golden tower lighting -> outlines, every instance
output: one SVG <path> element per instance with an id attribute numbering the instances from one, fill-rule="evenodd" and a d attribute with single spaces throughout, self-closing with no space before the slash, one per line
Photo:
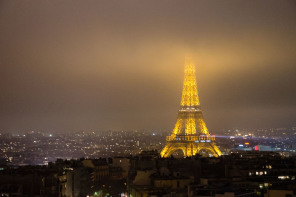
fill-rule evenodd
<path id="1" fill-rule="evenodd" d="M 223 155 L 215 143 L 215 136 L 209 134 L 209 132 L 204 121 L 200 105 L 197 89 L 197 85 L 195 75 L 195 68 L 191 61 L 187 61 L 185 64 L 185 72 L 183 86 L 182 96 L 180 110 L 179 108 L 177 121 L 171 135 L 166 137 L 166 145 L 160 153 L 161 157 L 168 157 L 176 151 L 181 149 L 185 157 L 193 156 L 203 151 L 210 152 L 214 156 L 218 156 Z"/>

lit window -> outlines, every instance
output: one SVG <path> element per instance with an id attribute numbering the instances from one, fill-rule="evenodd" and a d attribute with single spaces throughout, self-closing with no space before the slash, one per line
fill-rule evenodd
<path id="1" fill-rule="evenodd" d="M 264 183 L 264 187 L 268 187 L 269 185 L 269 183 Z"/>
<path id="2" fill-rule="evenodd" d="M 289 179 L 289 176 L 278 176 L 278 179 L 285 180 L 285 179 Z"/>

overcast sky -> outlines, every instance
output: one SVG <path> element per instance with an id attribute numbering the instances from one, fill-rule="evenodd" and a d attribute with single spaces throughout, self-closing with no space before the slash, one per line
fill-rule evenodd
<path id="1" fill-rule="evenodd" d="M 168 132 L 173 129 L 180 103 L 183 79 L 184 57 L 190 54 L 195 63 L 200 100 L 207 126 L 211 130 L 234 128 L 263 128 L 296 126 L 296 0 L 238 1 L 208 1 L 186 0 L 149 1 L 77 0 L 30 0 L 24 1 L 0 0 L 0 131 L 21 131 L 42 129 L 48 131 L 76 131 L 84 129 L 111 130 L 159 130 Z"/>

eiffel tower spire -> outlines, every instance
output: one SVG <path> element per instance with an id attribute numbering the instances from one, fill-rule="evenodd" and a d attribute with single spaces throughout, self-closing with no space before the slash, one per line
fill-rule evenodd
<path id="1" fill-rule="evenodd" d="M 205 123 L 201 109 L 197 90 L 197 86 L 195 74 L 195 68 L 191 61 L 185 61 L 185 67 L 183 87 L 181 103 L 180 110 L 179 108 L 177 121 L 171 135 L 166 138 L 167 144 L 160 153 L 162 157 L 167 157 L 171 155 L 175 150 L 181 149 L 186 157 L 188 156 L 192 156 L 198 153 L 202 150 L 206 150 L 215 156 L 220 156 L 221 152 L 215 143 L 215 137 L 210 135 Z"/>

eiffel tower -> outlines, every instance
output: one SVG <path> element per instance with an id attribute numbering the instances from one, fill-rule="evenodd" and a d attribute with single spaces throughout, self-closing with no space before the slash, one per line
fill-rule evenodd
<path id="1" fill-rule="evenodd" d="M 181 149 L 185 157 L 193 156 L 204 151 L 211 154 L 216 157 L 223 155 L 215 143 L 215 135 L 210 135 L 205 123 L 200 106 L 200 104 L 197 89 L 197 85 L 195 77 L 195 68 L 193 64 L 188 60 L 185 64 L 185 72 L 183 86 L 182 96 L 180 110 L 179 108 L 177 121 L 171 135 L 166 137 L 166 145 L 160 153 L 161 157 L 168 157 L 176 151 Z"/>

